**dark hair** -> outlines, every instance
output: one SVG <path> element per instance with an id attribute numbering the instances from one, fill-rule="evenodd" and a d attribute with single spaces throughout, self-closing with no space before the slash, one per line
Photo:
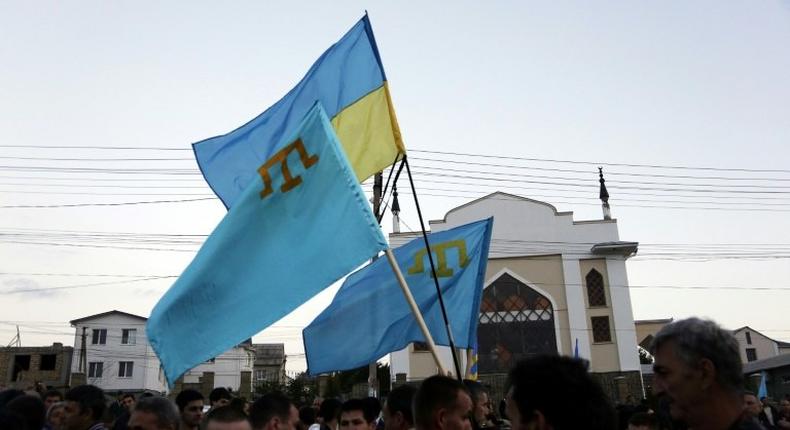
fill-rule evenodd
<path id="1" fill-rule="evenodd" d="M 164 397 L 153 396 L 151 397 L 143 397 L 135 404 L 134 411 L 138 411 L 150 413 L 156 416 L 159 427 L 162 428 L 171 425 L 173 429 L 178 429 L 179 425 L 180 417 L 175 405 L 172 401 Z"/>
<path id="2" fill-rule="evenodd" d="M 134 395 L 130 393 L 126 393 L 122 395 L 121 400 L 125 400 L 127 398 L 133 398 L 131 399 L 136 400 Z"/>
<path id="3" fill-rule="evenodd" d="M 39 430 L 44 426 L 45 422 L 44 418 L 46 413 L 45 406 L 42 400 L 36 396 L 28 395 L 24 395 L 15 398 L 7 403 L 5 409 L 9 412 L 14 413 L 23 418 L 27 425 L 28 429 L 33 430 Z"/>
<path id="4" fill-rule="evenodd" d="M 460 392 L 468 393 L 466 387 L 458 380 L 441 375 L 434 375 L 424 380 L 415 394 L 413 402 L 414 421 L 418 428 L 432 428 L 433 413 L 442 408 L 449 409 L 453 409 L 457 407 L 458 397 Z"/>
<path id="5" fill-rule="evenodd" d="M 0 408 L 0 427 L 4 430 L 27 430 L 27 427 L 23 418 L 17 414 Z"/>
<path id="6" fill-rule="evenodd" d="M 211 410 L 206 417 L 206 423 L 212 421 L 224 423 L 229 423 L 243 421 L 249 421 L 248 417 L 243 411 L 236 407 L 233 407 L 229 405 L 225 405 Z"/>
<path id="7" fill-rule="evenodd" d="M 212 404 L 222 399 L 232 400 L 232 396 L 228 389 L 221 387 L 219 387 L 212 390 L 209 395 L 209 400 L 211 404 Z"/>
<path id="8" fill-rule="evenodd" d="M 532 420 L 536 412 L 540 411 L 549 425 L 556 430 L 576 429 L 583 428 L 591 430 L 604 429 L 614 429 L 616 424 L 615 413 L 601 388 L 592 378 L 587 371 L 586 361 L 567 357 L 552 355 L 542 355 L 520 361 L 510 372 L 509 381 L 512 397 L 525 424 Z M 573 413 L 569 413 L 567 404 L 573 405 Z M 563 399 L 562 403 L 556 400 Z"/>
<path id="9" fill-rule="evenodd" d="M 417 389 L 413 386 L 405 384 L 394 388 L 389 394 L 386 401 L 387 409 L 391 415 L 400 412 L 410 428 L 414 425 L 414 420 L 412 410 L 412 403 Z"/>
<path id="10" fill-rule="evenodd" d="M 469 392 L 473 405 L 474 410 L 478 405 L 480 400 L 480 396 L 487 393 L 484 388 L 482 384 L 476 381 L 466 379 L 462 382 Z M 478 423 L 474 413 L 472 413 L 471 418 L 473 429 L 478 429 L 481 427 L 481 423 Z"/>
<path id="11" fill-rule="evenodd" d="M 628 424 L 636 426 L 646 426 L 650 429 L 656 429 L 658 424 L 657 418 L 653 414 L 649 414 L 645 412 L 639 412 L 632 414 L 628 421 Z"/>
<path id="12" fill-rule="evenodd" d="M 0 392 L 0 410 L 3 410 L 6 404 L 12 400 L 17 397 L 24 396 L 25 392 L 21 390 L 17 389 L 8 389 Z"/>
<path id="13" fill-rule="evenodd" d="M 316 413 L 315 409 L 310 406 L 304 406 L 299 409 L 299 418 L 302 423 L 307 426 L 314 424 L 316 421 Z"/>
<path id="14" fill-rule="evenodd" d="M 62 401 L 64 398 L 63 393 L 58 390 L 48 390 L 43 394 L 42 399 L 45 399 L 49 397 L 58 397 L 59 401 Z"/>
<path id="15" fill-rule="evenodd" d="M 350 399 L 343 403 L 340 411 L 341 415 L 346 412 L 357 411 L 361 411 L 366 422 L 369 423 L 373 422 L 377 417 L 378 413 L 375 413 L 375 408 L 372 402 L 367 399 Z"/>
<path id="16" fill-rule="evenodd" d="M 93 385 L 80 385 L 69 390 L 65 396 L 65 400 L 77 402 L 80 408 L 80 412 L 87 410 L 91 410 L 91 415 L 93 419 L 97 421 L 102 419 L 106 406 L 103 390 Z"/>
<path id="17" fill-rule="evenodd" d="M 721 386 L 737 391 L 741 390 L 744 384 L 744 380 L 738 342 L 730 331 L 725 330 L 712 321 L 693 317 L 676 321 L 665 326 L 656 334 L 650 346 L 650 353 L 654 355 L 662 345 L 671 342 L 675 345 L 674 352 L 687 366 L 695 369 L 699 367 L 700 360 L 704 358 L 712 362 L 716 370 L 716 380 Z"/>
<path id="18" fill-rule="evenodd" d="M 187 404 L 194 401 L 198 400 L 203 401 L 204 397 L 199 391 L 192 389 L 185 389 L 178 394 L 175 399 L 175 402 L 179 410 L 179 411 L 183 411 Z"/>
<path id="19" fill-rule="evenodd" d="M 249 418 L 254 429 L 262 429 L 272 418 L 277 417 L 283 420 L 288 420 L 290 415 L 290 410 L 292 403 L 286 396 L 278 392 L 272 392 L 264 395 L 254 402 L 250 408 L 250 414 Z"/>
<path id="20" fill-rule="evenodd" d="M 321 417 L 325 423 L 331 421 L 335 420 L 339 418 L 340 410 L 342 406 L 342 402 L 337 399 L 333 398 L 323 400 L 318 412 L 318 417 Z"/>

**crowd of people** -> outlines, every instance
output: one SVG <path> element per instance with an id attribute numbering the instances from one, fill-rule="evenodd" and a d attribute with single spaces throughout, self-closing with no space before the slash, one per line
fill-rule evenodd
<path id="1" fill-rule="evenodd" d="M 651 349 L 654 359 L 654 393 L 657 400 L 654 405 L 615 409 L 600 386 L 591 375 L 584 360 L 554 355 L 537 356 L 520 361 L 510 370 L 507 396 L 495 407 L 484 386 L 476 381 L 463 381 L 440 375 L 429 377 L 417 385 L 401 385 L 393 389 L 382 402 L 376 398 L 329 399 L 316 398 L 310 405 L 300 405 L 278 392 L 265 394 L 253 402 L 234 397 L 226 388 L 215 388 L 206 399 L 196 390 L 184 389 L 174 399 L 150 394 L 123 394 L 110 403 L 101 389 L 92 385 L 80 385 L 65 392 L 7 390 L 0 392 L 0 430 L 392 430 L 568 430 L 572 429 L 609 430 L 619 429 L 638 430 L 767 430 L 790 429 L 790 397 L 775 404 L 768 398 L 759 399 L 745 388 L 737 342 L 730 332 L 709 321 L 691 318 L 669 324 L 656 334 Z"/>

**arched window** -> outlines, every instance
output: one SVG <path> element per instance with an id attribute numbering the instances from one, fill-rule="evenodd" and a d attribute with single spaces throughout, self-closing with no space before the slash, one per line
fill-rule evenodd
<path id="1" fill-rule="evenodd" d="M 557 353 L 553 308 L 549 299 L 507 273 L 501 276 L 485 289 L 482 298 L 478 330 L 478 365 L 480 373 L 506 373 L 518 360 L 536 354 Z"/>
<path id="2" fill-rule="evenodd" d="M 599 306 L 606 306 L 606 298 L 603 277 L 597 270 L 591 269 L 586 276 L 588 303 L 590 307 Z"/>

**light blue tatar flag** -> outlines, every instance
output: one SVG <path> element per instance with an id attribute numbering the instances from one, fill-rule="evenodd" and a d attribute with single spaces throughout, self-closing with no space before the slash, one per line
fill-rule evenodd
<path id="1" fill-rule="evenodd" d="M 425 339 L 386 259 L 381 258 L 348 277 L 329 306 L 303 331 L 303 336 L 309 373 L 315 374 L 356 368 L 377 360 L 385 354 L 402 349 L 412 342 Z M 456 346 L 460 348 L 470 348 L 476 341 L 479 309 L 487 263 L 493 217 L 445 231 L 432 233 L 428 236 L 448 317 Z M 423 239 L 418 238 L 394 250 L 395 256 L 436 344 L 443 345 L 449 344 Z"/>
<path id="2" fill-rule="evenodd" d="M 186 270 L 155 306 L 147 323 L 148 337 L 161 362 L 169 384 L 194 366 L 220 354 L 275 322 L 328 286 L 386 248 L 387 244 L 362 190 L 342 151 L 329 121 L 321 106 L 317 103 L 307 114 L 287 144 L 259 167 L 255 178 L 206 241 Z"/>
<path id="3" fill-rule="evenodd" d="M 765 371 L 761 371 L 761 377 L 757 395 L 758 399 L 761 399 L 765 397 L 768 397 L 766 379 L 767 379 L 767 375 Z"/>

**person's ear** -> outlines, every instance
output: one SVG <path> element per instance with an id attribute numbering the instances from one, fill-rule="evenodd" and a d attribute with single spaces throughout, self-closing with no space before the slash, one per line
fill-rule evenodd
<path id="1" fill-rule="evenodd" d="M 699 363 L 698 369 L 700 373 L 700 379 L 701 387 L 706 390 L 710 388 L 714 383 L 716 379 L 716 370 L 715 366 L 710 359 L 702 358 Z"/>

